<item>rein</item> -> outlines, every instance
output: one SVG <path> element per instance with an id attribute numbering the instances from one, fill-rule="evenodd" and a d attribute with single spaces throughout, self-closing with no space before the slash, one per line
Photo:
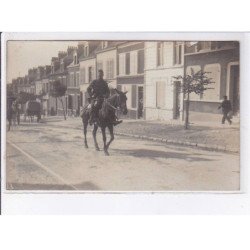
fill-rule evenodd
<path id="1" fill-rule="evenodd" d="M 107 101 L 108 106 L 109 106 L 115 110 L 119 109 L 115 107 L 108 102 Z"/>
<path id="2" fill-rule="evenodd" d="M 108 99 L 110 98 L 108 98 L 106 101 L 107 105 L 113 109 L 116 110 L 120 109 L 118 108 L 120 107 L 116 107 L 110 103 Z M 116 97 L 119 98 L 119 95 L 117 94 L 115 95 L 114 96 L 114 97 L 113 96 L 109 99 L 113 98 Z"/>

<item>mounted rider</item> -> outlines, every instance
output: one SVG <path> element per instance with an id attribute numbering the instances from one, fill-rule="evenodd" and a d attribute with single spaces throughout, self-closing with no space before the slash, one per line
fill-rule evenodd
<path id="1" fill-rule="evenodd" d="M 91 125 L 96 121 L 98 120 L 98 113 L 102 106 L 104 99 L 108 98 L 110 95 L 110 91 L 108 85 L 108 84 L 103 78 L 104 74 L 102 69 L 98 70 L 98 79 L 93 81 L 92 82 L 87 89 L 87 91 L 90 97 L 91 107 L 89 124 Z M 118 121 L 116 116 L 114 114 L 114 117 L 111 117 L 114 126 L 121 123 L 123 121 Z"/>

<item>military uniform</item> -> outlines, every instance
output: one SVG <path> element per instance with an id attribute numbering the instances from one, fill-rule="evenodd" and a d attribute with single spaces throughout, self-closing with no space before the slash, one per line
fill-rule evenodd
<path id="1" fill-rule="evenodd" d="M 98 113 L 98 112 L 102 106 L 102 104 L 105 98 L 109 97 L 110 93 L 110 91 L 107 82 L 102 79 L 97 79 L 92 82 L 87 89 L 87 91 L 91 99 L 91 105 L 90 124 L 91 124 L 96 120 Z"/>

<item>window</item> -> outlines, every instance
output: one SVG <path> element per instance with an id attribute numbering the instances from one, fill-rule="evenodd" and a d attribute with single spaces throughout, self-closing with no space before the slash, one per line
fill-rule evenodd
<path id="1" fill-rule="evenodd" d="M 103 71 L 103 62 L 97 62 L 97 70 L 98 70 L 102 69 Z"/>
<path id="2" fill-rule="evenodd" d="M 183 51 L 182 53 L 183 48 L 182 50 L 182 45 L 175 42 L 174 45 L 174 65 L 178 64 L 182 64 L 182 57 Z"/>
<path id="3" fill-rule="evenodd" d="M 79 73 L 77 71 L 76 76 L 76 87 L 79 87 Z"/>
<path id="4" fill-rule="evenodd" d="M 119 75 L 125 75 L 125 54 L 119 54 Z"/>
<path id="5" fill-rule="evenodd" d="M 71 87 L 74 86 L 74 73 L 70 73 L 70 85 Z"/>
<path id="6" fill-rule="evenodd" d="M 164 43 L 162 42 L 158 42 L 157 45 L 157 66 L 162 66 L 164 63 Z"/>
<path id="7" fill-rule="evenodd" d="M 138 54 L 138 64 L 137 62 L 138 66 L 137 69 L 137 73 L 140 74 L 144 73 L 144 50 L 139 50 L 137 56 Z"/>
<path id="8" fill-rule="evenodd" d="M 74 77 L 73 85 L 75 88 L 76 84 L 76 80 L 77 81 L 76 77 L 76 73 L 75 71 L 73 75 Z"/>
<path id="9" fill-rule="evenodd" d="M 108 79 L 112 79 L 114 76 L 114 60 L 112 59 L 108 59 L 107 61 L 106 68 L 106 72 L 107 70 L 106 74 L 106 78 Z"/>
<path id="10" fill-rule="evenodd" d="M 89 46 L 85 46 L 84 49 L 84 53 L 85 57 L 89 56 Z"/>
<path id="11" fill-rule="evenodd" d="M 73 99 L 71 95 L 68 95 L 68 109 L 72 109 L 73 105 Z"/>
<path id="12" fill-rule="evenodd" d="M 92 67 L 88 67 L 88 79 L 89 83 L 93 81 L 94 77 L 95 73 L 94 75 L 94 69 L 95 71 L 94 67 L 90 66 Z"/>
<path id="13" fill-rule="evenodd" d="M 81 82 L 83 84 L 84 84 L 86 80 L 85 73 L 85 68 L 81 68 L 80 72 Z"/>
<path id="14" fill-rule="evenodd" d="M 206 100 L 212 100 L 219 101 L 220 99 L 220 81 L 221 69 L 220 64 L 207 64 L 206 66 L 205 64 L 204 71 L 206 72 L 210 72 L 206 75 L 210 78 L 212 78 L 213 83 L 212 83 L 206 86 L 210 88 L 212 88 L 204 91 L 203 98 L 201 99 Z"/>
<path id="15" fill-rule="evenodd" d="M 130 73 L 130 53 L 126 53 L 126 64 L 125 71 L 126 75 L 129 75 Z"/>
<path id="16" fill-rule="evenodd" d="M 130 74 L 135 75 L 133 74 L 137 74 L 137 51 L 132 51 L 130 54 Z"/>
<path id="17" fill-rule="evenodd" d="M 165 82 L 163 82 L 159 81 L 161 82 L 156 82 L 156 107 L 159 108 L 164 108 L 165 106 Z"/>

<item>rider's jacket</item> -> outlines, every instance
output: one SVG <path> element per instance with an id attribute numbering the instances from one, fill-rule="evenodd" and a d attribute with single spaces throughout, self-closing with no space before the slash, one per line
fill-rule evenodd
<path id="1" fill-rule="evenodd" d="M 92 82 L 87 89 L 87 91 L 90 97 L 93 98 L 108 97 L 110 94 L 110 90 L 109 90 L 107 82 L 102 79 L 97 79 Z"/>

